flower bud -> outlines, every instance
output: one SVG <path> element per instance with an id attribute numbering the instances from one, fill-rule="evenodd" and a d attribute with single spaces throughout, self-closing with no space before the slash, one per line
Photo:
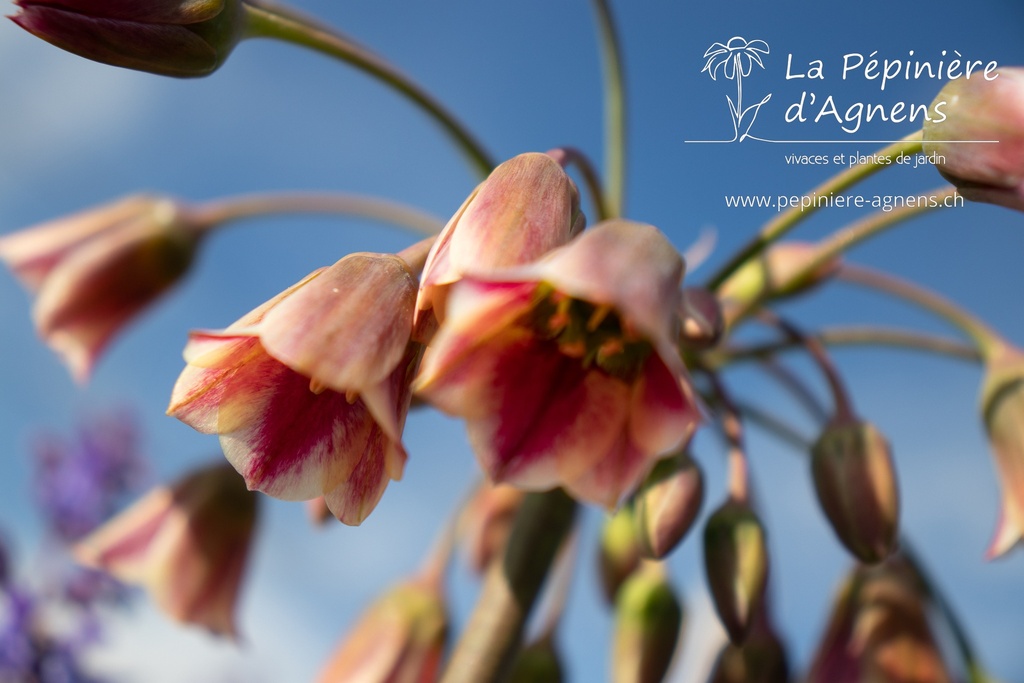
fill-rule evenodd
<path id="1" fill-rule="evenodd" d="M 682 303 L 682 314 L 681 341 L 687 348 L 698 349 L 704 349 L 714 346 L 720 339 L 724 329 L 724 319 L 721 307 L 716 296 L 708 290 L 696 287 L 688 287 L 683 290 Z"/>
<path id="2" fill-rule="evenodd" d="M 803 293 L 830 279 L 840 267 L 841 259 L 836 255 L 805 274 L 803 270 L 817 258 L 819 248 L 816 244 L 800 242 L 783 242 L 771 246 L 759 256 L 748 261 L 723 283 L 717 292 L 725 305 L 745 305 L 759 299 L 779 299 Z"/>
<path id="3" fill-rule="evenodd" d="M 982 414 L 995 460 L 1002 496 L 1001 514 L 995 535 L 987 554 L 990 559 L 1003 555 L 1019 543 L 1024 536 L 1024 353 L 1017 349 L 1008 349 L 989 363 L 981 393 Z"/>
<path id="4" fill-rule="evenodd" d="M 616 601 L 616 605 L 611 673 L 612 683 L 660 683 L 669 669 L 678 643 L 683 621 L 683 609 L 679 599 L 665 577 L 664 568 L 652 563 L 647 563 L 623 584 Z"/>
<path id="5" fill-rule="evenodd" d="M 156 489 L 81 541 L 74 549 L 75 558 L 85 565 L 108 572 L 120 580 L 145 586 L 163 611 L 179 621 L 201 625 L 218 634 L 235 636 L 234 607 L 244 570 L 257 513 L 257 495 L 247 490 L 241 477 L 226 463 L 196 471 L 173 485 Z"/>
<path id="6" fill-rule="evenodd" d="M 896 547 L 899 510 L 899 495 L 894 468 L 888 443 L 872 424 L 860 421 L 832 422 L 812 447 L 811 464 L 814 484 L 819 502 L 833 529 L 845 547 L 858 559 L 867 563 L 876 563 L 890 555 Z"/>
<path id="7" fill-rule="evenodd" d="M 116 66 L 175 77 L 195 77 L 208 75 L 219 67 L 242 38 L 245 25 L 244 1 L 240 0 L 159 0 L 133 3 L 129 0 L 15 0 L 21 11 L 11 19 L 24 29 L 55 46 L 91 60 Z"/>
<path id="8" fill-rule="evenodd" d="M 36 297 L 32 315 L 38 332 L 64 359 L 76 379 L 84 382 L 101 352 L 122 327 L 182 277 L 190 266 L 201 237 L 186 206 L 166 198 L 138 195 L 0 237 L 0 257 Z"/>
<path id="9" fill-rule="evenodd" d="M 760 521 L 748 504 L 729 499 L 706 522 L 704 533 L 704 553 L 706 576 L 716 610 L 732 642 L 736 644 L 743 643 L 761 607 L 766 586 L 769 567 L 765 533 Z"/>
<path id="10" fill-rule="evenodd" d="M 641 554 L 632 507 L 624 506 L 604 521 L 599 543 L 599 572 L 604 595 L 609 604 L 614 604 L 621 586 L 640 564 Z"/>
<path id="11" fill-rule="evenodd" d="M 717 657 L 708 683 L 786 683 L 790 680 L 788 659 L 782 642 L 768 623 L 766 618 L 762 617 L 756 623 L 746 641 L 741 646 L 730 643 L 725 644 Z"/>
<path id="12" fill-rule="evenodd" d="M 525 647 L 518 654 L 511 667 L 509 675 L 504 679 L 506 683 L 561 683 L 565 679 L 564 670 L 552 636 L 548 636 Z"/>
<path id="13" fill-rule="evenodd" d="M 942 175 L 956 185 L 961 195 L 970 200 L 992 203 L 1024 211 L 1024 68 L 1004 68 L 995 69 L 991 75 L 975 74 L 970 78 L 959 78 L 946 84 L 933 102 L 930 119 L 924 123 L 923 150 L 933 161 Z M 983 141 L 972 145 L 968 141 Z"/>
<path id="14" fill-rule="evenodd" d="M 704 494 L 703 477 L 700 468 L 687 452 L 683 451 L 662 460 L 656 465 L 634 498 L 634 516 L 637 538 L 642 556 L 653 559 L 661 559 L 673 550 L 682 540 L 692 526 L 702 506 Z"/>
<path id="15" fill-rule="evenodd" d="M 395 586 L 373 604 L 362 616 L 354 628 L 344 639 L 318 678 L 317 683 L 350 683 L 354 681 L 394 681 L 424 683 L 437 680 L 447 637 L 448 627 L 447 612 L 444 599 L 438 587 L 430 581 L 414 579 Z"/>

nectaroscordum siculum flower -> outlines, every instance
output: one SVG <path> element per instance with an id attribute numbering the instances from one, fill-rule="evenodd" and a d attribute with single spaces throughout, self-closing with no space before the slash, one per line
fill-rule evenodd
<path id="1" fill-rule="evenodd" d="M 244 477 L 248 487 L 285 500 L 307 500 L 322 496 L 335 517 L 348 524 L 359 524 L 372 511 L 390 480 L 401 478 L 406 457 L 400 438 L 410 401 L 409 384 L 420 357 L 420 346 L 410 338 L 417 283 L 408 263 L 399 255 L 359 253 L 346 256 L 331 267 L 317 271 L 222 331 L 193 332 L 185 351 L 187 365 L 174 388 L 168 413 L 202 432 L 219 434 L 225 456 Z M 412 261 L 426 250 L 419 247 L 402 252 Z"/>
<path id="2" fill-rule="evenodd" d="M 681 256 L 655 227 L 621 220 L 602 222 L 533 264 L 493 272 L 487 276 L 463 276 L 448 295 L 446 316 L 428 351 L 414 389 L 444 412 L 465 418 L 473 449 L 490 479 L 537 491 L 563 486 L 576 497 L 612 508 L 639 484 L 659 457 L 681 446 L 691 436 L 699 420 L 698 404 L 677 351 L 679 296 L 684 267 Z"/>

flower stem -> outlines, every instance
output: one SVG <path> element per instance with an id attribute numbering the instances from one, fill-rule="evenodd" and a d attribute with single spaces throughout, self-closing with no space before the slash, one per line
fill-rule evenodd
<path id="1" fill-rule="evenodd" d="M 560 489 L 544 493 L 535 493 L 527 496 L 516 518 L 504 555 L 493 562 L 487 573 L 479 600 L 455 648 L 442 678 L 442 683 L 490 683 L 499 680 L 516 654 L 528 616 L 559 548 L 572 526 L 576 507 L 575 502 Z"/>
<path id="2" fill-rule="evenodd" d="M 979 362 L 983 359 L 975 346 L 932 335 L 904 330 L 869 326 L 850 326 L 824 329 L 815 334 L 814 338 L 826 346 L 876 345 L 924 351 L 961 360 Z M 802 346 L 798 340 L 786 339 L 767 343 L 738 347 L 728 347 L 702 356 L 702 362 L 716 369 L 738 362 L 774 356 L 779 352 L 793 349 Z"/>
<path id="3" fill-rule="evenodd" d="M 609 218 L 623 215 L 624 206 L 626 151 L 626 114 L 625 91 L 621 53 L 615 25 L 607 0 L 591 0 L 598 26 L 604 78 L 605 110 L 605 141 L 607 190 L 603 204 Z"/>
<path id="4" fill-rule="evenodd" d="M 759 234 L 739 251 L 708 280 L 707 287 L 715 290 L 732 274 L 750 259 L 755 257 L 805 219 L 809 217 L 821 206 L 822 202 L 813 202 L 808 206 L 793 206 L 763 226 Z M 807 197 L 823 197 L 843 192 L 862 180 L 889 166 L 874 162 L 854 166 L 838 174 L 813 190 Z M 917 131 L 898 142 L 892 144 L 878 152 L 873 158 L 915 153 L 921 149 L 921 131 Z"/>
<path id="5" fill-rule="evenodd" d="M 848 264 L 841 267 L 836 276 L 846 281 L 870 287 L 905 300 L 931 312 L 958 328 L 972 339 L 981 357 L 986 361 L 992 359 L 1006 344 L 998 334 L 983 322 L 965 310 L 935 293 L 896 277 L 873 269 Z"/>
<path id="6" fill-rule="evenodd" d="M 357 216 L 401 227 L 416 233 L 431 236 L 436 235 L 443 226 L 443 222 L 419 210 L 387 200 L 363 196 L 335 193 L 328 194 L 300 193 L 276 193 L 233 197 L 211 201 L 190 209 L 192 221 L 198 231 L 205 232 L 242 219 L 279 214 L 309 213 Z"/>
<path id="7" fill-rule="evenodd" d="M 264 4 L 255 0 L 247 0 L 243 4 L 247 17 L 247 32 L 249 37 L 262 37 L 280 40 L 309 48 L 341 60 L 386 84 L 423 111 L 444 129 L 464 154 L 470 164 L 481 177 L 486 177 L 496 164 L 467 129 L 438 102 L 417 84 L 379 57 L 336 31 L 298 13 L 277 5 Z"/>

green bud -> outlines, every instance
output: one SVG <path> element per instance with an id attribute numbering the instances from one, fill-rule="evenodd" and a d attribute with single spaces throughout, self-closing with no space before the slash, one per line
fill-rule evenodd
<path id="1" fill-rule="evenodd" d="M 707 521 L 704 532 L 704 550 L 706 575 L 716 610 L 732 642 L 739 645 L 744 641 L 761 607 L 768 577 L 768 556 L 764 529 L 755 513 L 747 504 L 728 499 Z"/>
<path id="2" fill-rule="evenodd" d="M 611 680 L 615 683 L 658 683 L 663 680 L 675 653 L 683 621 L 683 609 L 679 599 L 667 581 L 662 567 L 654 564 L 645 564 L 643 568 L 632 575 L 623 585 L 616 602 L 614 645 L 612 655 Z"/>
<path id="3" fill-rule="evenodd" d="M 506 683 L 560 683 L 565 679 L 563 667 L 552 637 L 548 636 L 527 646 L 520 651 L 516 658 L 506 679 Z"/>
<path id="4" fill-rule="evenodd" d="M 605 520 L 599 543 L 599 574 L 605 598 L 610 605 L 615 603 L 617 594 L 624 581 L 639 567 L 641 556 L 634 519 L 634 514 L 631 506 L 624 506 Z"/>

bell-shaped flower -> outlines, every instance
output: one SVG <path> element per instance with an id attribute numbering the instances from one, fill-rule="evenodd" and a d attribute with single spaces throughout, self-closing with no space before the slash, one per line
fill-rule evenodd
<path id="1" fill-rule="evenodd" d="M 101 63 L 174 77 L 195 77 L 209 75 L 224 62 L 234 47 L 244 36 L 244 2 L 240 0 L 153 0 L 146 2 L 126 0 L 15 0 L 21 12 L 11 17 L 15 23 L 36 36 L 62 49 Z"/>
<path id="2" fill-rule="evenodd" d="M 533 264 L 494 273 L 490 278 L 464 276 L 449 295 L 446 317 L 428 351 L 414 389 L 444 412 L 465 418 L 473 449 L 489 478 L 535 491 L 563 486 L 576 497 L 612 508 L 639 485 L 659 457 L 684 445 L 699 421 L 698 403 L 677 351 L 680 286 L 684 268 L 681 256 L 658 230 L 651 226 L 619 220 L 601 223 Z"/>
<path id="3" fill-rule="evenodd" d="M 840 541 L 856 558 L 866 563 L 876 563 L 888 557 L 896 548 L 899 516 L 899 494 L 895 470 L 888 443 L 882 434 L 870 423 L 851 418 L 837 418 L 828 425 L 811 449 L 811 468 L 818 501 Z"/>
<path id="4" fill-rule="evenodd" d="M 0 237 L 0 257 L 36 298 L 32 315 L 39 334 L 61 356 L 78 382 L 87 379 L 99 355 L 119 330 L 185 274 L 191 264 L 202 234 L 185 206 L 165 198 L 139 195 Z"/>
<path id="5" fill-rule="evenodd" d="M 994 457 L 1002 495 L 1002 507 L 995 535 L 987 554 L 989 558 L 1000 557 L 1024 539 L 1024 351 L 1013 348 L 1007 348 L 989 362 L 982 390 L 981 401 L 982 413 Z"/>
<path id="6" fill-rule="evenodd" d="M 417 284 L 405 261 L 394 255 L 360 253 L 348 255 L 330 267 L 314 273 L 222 331 L 192 333 L 185 351 L 187 365 L 174 388 L 168 413 L 204 433 L 218 433 L 226 457 L 244 477 L 248 487 L 284 500 L 307 500 L 322 496 L 334 515 L 346 524 L 359 524 L 374 509 L 389 481 L 401 477 L 406 457 L 400 438 L 410 401 L 409 385 L 420 355 L 419 345 L 409 341 Z"/>
<path id="7" fill-rule="evenodd" d="M 257 495 L 248 491 L 240 477 L 227 465 L 219 464 L 193 472 L 171 486 L 157 488 L 77 544 L 74 550 L 75 558 L 85 565 L 108 572 L 120 580 L 145 586 L 161 610 L 176 620 L 205 627 L 216 634 L 237 636 L 234 616 L 236 600 L 245 569 L 252 533 L 257 517 Z"/>
<path id="8" fill-rule="evenodd" d="M 981 73 L 951 81 L 944 86 L 933 102 L 931 120 L 925 122 L 923 130 L 923 151 L 931 158 L 942 175 L 956 185 L 961 195 L 970 200 L 992 203 L 1024 211 L 1024 68 L 1010 68 L 1002 67 L 988 74 Z"/>
<path id="9" fill-rule="evenodd" d="M 582 228 L 585 219 L 580 211 L 578 191 L 561 166 L 550 155 L 527 152 L 501 164 L 471 194 L 441 232 L 430 250 L 424 269 L 417 305 L 418 326 L 424 325 L 427 311 L 432 309 L 437 320 L 443 320 L 448 288 L 463 276 L 488 274 L 494 271 L 535 261 L 549 251 L 566 243 Z"/>
<path id="10" fill-rule="evenodd" d="M 447 610 L 443 594 L 434 581 L 413 578 L 392 588 L 369 608 L 342 642 L 317 679 L 317 683 L 387 683 L 434 683 L 438 678 L 448 632 Z"/>
<path id="11" fill-rule="evenodd" d="M 929 683 L 950 683 L 954 680 L 945 661 L 937 638 L 929 621 L 929 611 L 933 608 L 922 588 L 919 578 L 902 559 L 897 557 L 875 567 L 861 567 L 855 570 L 842 587 L 829 624 L 818 647 L 806 679 L 807 683 L 861 683 L 865 681 Z"/>

